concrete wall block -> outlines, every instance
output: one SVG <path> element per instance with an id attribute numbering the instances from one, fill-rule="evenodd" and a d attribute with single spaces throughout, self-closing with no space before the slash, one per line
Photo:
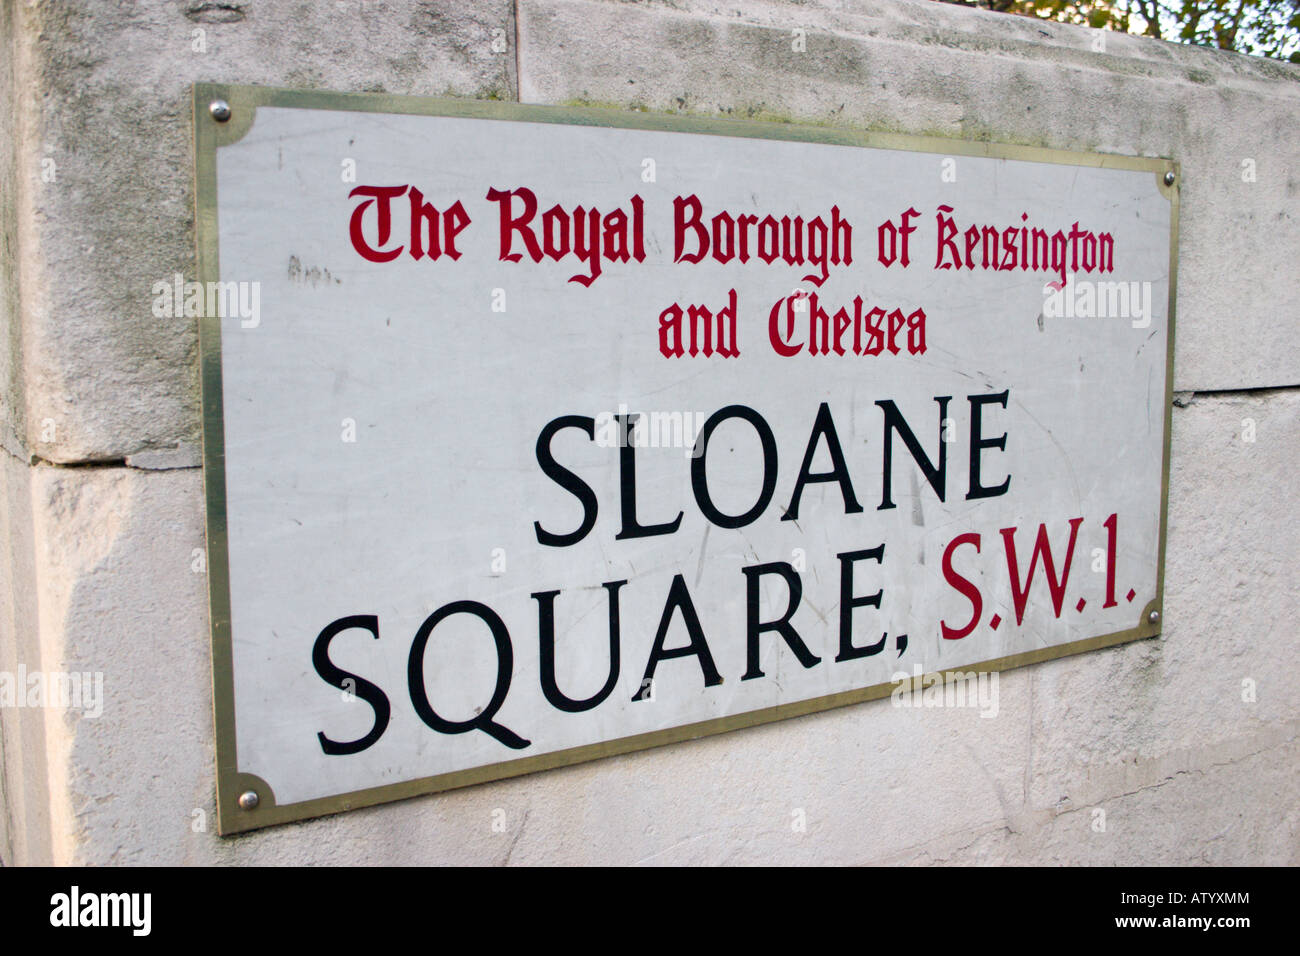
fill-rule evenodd
<path id="1" fill-rule="evenodd" d="M 718 3 L 631 6 L 584 0 L 528 0 L 520 5 L 518 85 L 512 4 L 502 1 L 457 7 L 415 2 L 302 8 L 252 3 L 198 13 L 196 5 L 155 8 L 84 8 L 70 3 L 20 8 L 13 29 L 24 66 L 16 170 L 30 186 L 30 200 L 17 217 L 33 224 L 23 283 L 27 423 L 15 412 L 6 416 L 30 452 L 52 461 L 116 460 L 139 451 L 174 448 L 197 438 L 196 341 L 192 321 L 155 318 L 150 311 L 152 282 L 192 270 L 192 157 L 186 91 L 195 79 L 328 89 L 513 98 L 517 85 L 525 102 L 596 102 L 615 106 L 826 123 L 1091 150 L 1175 156 L 1184 162 L 1185 183 L 1177 383 L 1183 389 L 1262 387 L 1300 383 L 1300 358 L 1267 346 L 1294 321 L 1298 277 L 1276 266 L 1300 253 L 1300 223 L 1286 211 L 1300 191 L 1291 169 L 1299 148 L 1289 133 L 1300 99 L 1300 69 L 1110 34 L 1104 54 L 1092 51 L 1092 31 L 915 2 L 857 5 L 758 3 L 737 12 Z M 806 30 L 806 53 L 791 50 L 793 30 Z M 1255 182 L 1241 181 L 1246 160 L 1254 162 Z M 1232 270 L 1219 268 L 1231 246 Z M 47 159 L 58 178 L 45 182 Z"/>
<path id="2" fill-rule="evenodd" d="M 1238 757 L 1296 733 L 1300 719 L 1294 688 L 1300 684 L 1300 664 L 1294 652 L 1300 617 L 1300 574 L 1295 565 L 1295 545 L 1300 529 L 1293 492 L 1296 449 L 1300 447 L 1300 392 L 1194 397 L 1186 407 L 1175 409 L 1163 637 L 1097 653 L 1064 659 L 1034 669 L 1034 724 L 1033 783 L 1029 797 L 1033 809 L 1089 803 L 1160 780 L 1164 775 Z M 1254 785 L 1243 778 L 1239 791 Z"/>
<path id="3" fill-rule="evenodd" d="M 1076 805 L 1030 815 L 1020 826 L 992 827 L 946 836 L 879 862 L 896 865 L 1181 866 L 1295 866 L 1300 860 L 1300 811 L 1292 796 L 1300 785 L 1300 743 L 1294 737 L 1259 751 L 1196 769 L 1172 773 L 1148 785 L 1110 797 L 1095 805 Z"/>
<path id="4" fill-rule="evenodd" d="M 22 309 L 19 290 L 20 235 L 23 231 L 20 210 L 24 205 L 21 188 L 34 170 L 21 168 L 20 150 L 16 148 L 22 137 L 18 106 L 21 71 L 15 26 L 16 10 L 13 4 L 0 4 L 0 145 L 0 213 L 0 448 L 25 459 L 26 421 L 24 371 L 22 357 Z"/>
<path id="5" fill-rule="evenodd" d="M 102 675 L 102 713 L 51 708 L 47 717 L 52 858 L 53 863 L 125 863 L 184 859 L 180 834 L 189 834 L 194 807 L 212 814 L 212 728 L 205 569 L 201 561 L 203 542 L 201 473 L 197 470 L 148 472 L 118 467 L 38 467 L 31 470 L 40 615 L 41 669 Z"/>
<path id="6" fill-rule="evenodd" d="M 866 862 L 911 846 L 917 833 L 933 834 L 990 825 L 1023 806 L 1030 732 L 1029 677 L 1025 671 L 1002 675 L 996 718 L 981 717 L 978 709 L 902 709 L 887 699 L 696 741 L 222 840 L 215 835 L 212 719 L 205 574 L 195 572 L 195 548 L 202 545 L 202 491 L 199 471 L 40 467 L 32 469 L 44 668 L 103 672 L 103 715 L 52 717 L 50 741 L 53 861 L 91 864 L 150 863 L 549 863 Z"/>
<path id="7" fill-rule="evenodd" d="M 178 273 L 194 278 L 193 177 L 190 85 L 199 80 L 314 89 L 507 99 L 515 98 L 513 15 L 510 0 L 451 5 L 426 0 L 293 4 L 248 1 L 217 6 L 194 3 L 123 5 L 64 2 L 20 6 L 13 29 L 25 69 L 18 88 L 24 136 L 16 145 L 18 174 L 30 185 L 30 203 L 16 214 L 33 227 L 23 277 L 27 450 L 49 461 L 117 460 L 134 453 L 196 442 L 200 429 L 195 321 L 154 317 L 152 284 Z M 57 439 L 43 441 L 38 426 L 47 419 L 57 424 Z M 57 180 L 42 179 L 42 161 L 53 160 Z M 494 51 L 497 29 L 508 48 Z"/>
<path id="8" fill-rule="evenodd" d="M 632 6 L 600 0 L 520 0 L 520 100 L 540 104 L 589 103 L 619 108 L 834 125 L 1099 152 L 1172 157 L 1182 164 L 1183 181 L 1175 387 L 1187 390 L 1285 386 L 1300 383 L 1300 353 L 1274 347 L 1289 336 L 1299 316 L 1300 274 L 1289 265 L 1300 259 L 1300 218 L 1292 213 L 1300 193 L 1300 143 L 1292 133 L 1300 107 L 1300 67 L 1107 32 L 1104 53 L 1092 49 L 1099 31 L 913 0 L 884 3 L 716 3 L 705 0 Z M 797 29 L 804 31 L 804 53 L 794 50 Z"/>
<path id="9" fill-rule="evenodd" d="M 30 471 L 25 463 L 0 451 L 0 669 L 16 683 L 19 673 L 40 668 L 36 604 L 37 582 L 34 552 Z M 48 780 L 45 739 L 45 714 L 41 709 L 27 707 L 24 695 L 23 706 L 0 706 L 0 859 L 4 866 L 27 860 L 41 860 L 50 858 Z"/>
<path id="10" fill-rule="evenodd" d="M 1298 588 L 1284 552 L 1296 525 L 1282 488 L 1300 429 L 1300 394 L 1275 393 L 1188 398 L 1176 412 L 1166 637 L 1002 674 L 997 718 L 983 719 L 976 710 L 905 709 L 880 701 L 688 743 L 222 840 L 212 830 L 212 735 L 205 577 L 193 569 L 203 533 L 201 475 L 197 469 L 162 471 L 119 468 L 8 467 L 31 477 L 32 545 L 40 586 L 39 657 L 44 667 L 104 672 L 104 715 L 47 721 L 50 793 L 28 793 L 29 805 L 50 797 L 51 858 L 56 862 L 573 863 L 839 862 L 1183 862 L 1191 846 L 1214 862 L 1286 861 L 1287 850 L 1263 839 L 1295 781 L 1283 767 L 1258 776 L 1243 769 L 1262 754 L 1287 754 L 1300 719 L 1289 691 L 1298 676 L 1289 661 Z M 1110 843 L 1079 837 L 1097 806 L 1134 814 Z M 1241 675 L 1257 675 L 1257 702 L 1240 699 Z M 1241 799 L 1234 807 L 1221 798 L 1228 788 Z M 1255 442 L 1241 437 L 1253 419 Z M 44 860 L 34 848 L 22 862 Z"/>

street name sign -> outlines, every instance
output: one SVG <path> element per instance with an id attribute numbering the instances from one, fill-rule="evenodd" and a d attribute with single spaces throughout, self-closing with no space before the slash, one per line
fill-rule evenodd
<path id="1" fill-rule="evenodd" d="M 1163 579 L 1179 172 L 1173 161 L 791 125 L 602 110 L 204 85 L 194 89 L 199 275 L 156 287 L 156 308 L 196 317 L 200 326 L 219 822 L 223 834 L 574 763 L 933 686 L 946 675 L 994 671 L 1159 634 Z"/>

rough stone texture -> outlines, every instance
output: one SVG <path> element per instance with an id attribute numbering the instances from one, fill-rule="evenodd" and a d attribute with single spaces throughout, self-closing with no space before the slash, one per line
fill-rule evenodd
<path id="1" fill-rule="evenodd" d="M 66 635 L 67 665 L 105 671 L 104 716 L 69 725 L 60 744 L 69 791 L 58 861 L 90 864 L 228 862 L 270 864 L 294 860 L 328 863 L 565 863 L 856 862 L 901 849 L 913 828 L 930 834 L 979 827 L 1022 804 L 1029 722 L 1026 672 L 1003 675 L 1000 715 L 982 719 L 976 710 L 903 710 L 883 701 L 680 745 L 224 840 L 193 828 L 196 808 L 212 823 L 214 786 L 206 621 L 202 614 L 205 580 L 192 570 L 191 548 L 203 540 L 197 471 L 147 473 L 129 469 L 39 469 L 33 496 L 62 534 L 46 540 L 52 630 Z M 866 807 L 881 808 L 877 824 L 863 826 Z M 796 811 L 802 811 L 807 830 L 795 831 Z M 81 543 L 92 531 L 98 543 L 92 550 Z"/>
<path id="2" fill-rule="evenodd" d="M 1029 801 L 1038 810 L 1066 801 L 1084 805 L 1106 794 L 1150 784 L 1169 774 L 1244 755 L 1297 734 L 1300 724 L 1294 689 L 1300 682 L 1300 663 L 1294 651 L 1300 627 L 1300 573 L 1295 564 L 1300 525 L 1295 502 L 1295 464 L 1300 442 L 1300 391 L 1197 398 L 1174 413 L 1164 637 L 1108 652 L 1111 661 L 1102 667 L 1082 658 L 1064 659 L 1035 669 L 1033 786 Z M 1243 701 L 1243 681 L 1253 681 L 1256 702 Z M 1254 442 L 1242 439 L 1253 422 Z"/>
<path id="3" fill-rule="evenodd" d="M 1300 311 L 1300 215 L 1300 139 L 1293 135 L 1300 112 L 1300 67 L 1134 37 L 1105 34 L 1105 53 L 1092 50 L 1098 31 L 914 0 L 881 2 L 725 3 L 696 0 L 631 5 L 597 0 L 520 0 L 519 87 L 523 103 L 590 103 L 622 108 L 805 122 L 1088 151 L 1174 158 L 1181 163 L 1183 179 L 1175 376 L 1176 388 L 1190 390 L 1300 385 L 1300 350 L 1274 347 L 1292 336 Z M 795 29 L 805 30 L 806 52 L 792 51 Z M 1256 182 L 1241 180 L 1245 159 L 1254 160 Z"/>
<path id="4" fill-rule="evenodd" d="M 47 861 L 52 857 L 44 722 L 47 716 L 39 709 L 4 707 L 0 709 L 0 862 Z M 40 661 L 35 596 L 37 585 L 29 470 L 26 464 L 0 451 L 0 671 L 15 675 L 20 663 Z"/>
<path id="5" fill-rule="evenodd" d="M 515 99 L 512 4 L 505 0 L 467 4 L 400 2 L 289 3 L 243 0 L 217 5 L 177 0 L 164 3 L 88 4 L 63 0 L 19 5 L 11 38 L 24 74 L 18 90 L 18 173 L 29 188 L 19 194 L 18 217 L 32 232 L 24 251 L 24 378 L 29 426 L 17 425 L 26 451 L 51 461 L 119 460 L 127 455 L 198 440 L 197 337 L 193 320 L 156 318 L 151 312 L 153 283 L 179 273 L 194 277 L 193 166 L 189 87 L 197 80 L 298 88 Z M 493 29 L 512 42 L 505 53 L 492 52 Z M 41 176 L 43 159 L 53 160 L 57 179 L 47 183 Z"/>
<path id="6" fill-rule="evenodd" d="M 1165 775 L 1148 785 L 1112 794 L 1093 805 L 1038 812 L 1032 822 L 995 824 L 980 830 L 942 837 L 878 862 L 898 865 L 975 864 L 979 865 L 1198 866 L 1295 866 L 1300 859 L 1300 811 L 1294 797 L 1300 782 L 1300 744 L 1293 737 L 1257 752 Z"/>
<path id="7" fill-rule="evenodd" d="M 206 582 L 203 553 L 202 474 L 198 469 L 158 472 L 116 467 L 63 468 L 38 465 L 33 471 L 31 496 L 36 517 L 36 561 L 42 569 L 40 620 L 40 669 L 103 672 L 104 708 L 98 719 L 72 714 L 50 727 L 51 778 L 60 780 L 52 819 L 55 860 L 120 864 L 167 860 L 183 862 L 195 808 L 211 810 L 213 773 L 210 664 L 206 644 Z"/>
<path id="8" fill-rule="evenodd" d="M 8 4 L 0 4 L 0 143 L 7 144 L 8 148 L 0 148 L 0 329 L 4 330 L 0 336 L 0 446 L 14 454 L 21 454 L 26 428 L 22 358 L 22 314 L 19 298 L 19 207 L 23 204 L 19 187 L 27 181 L 18 168 L 22 150 L 15 148 L 22 140 L 16 112 L 17 49 L 14 39 L 14 7 Z"/>
<path id="9" fill-rule="evenodd" d="M 517 44 L 513 4 L 504 0 L 453 5 L 409 0 L 298 4 L 245 0 L 216 7 L 190 2 L 87 5 L 66 1 L 22 4 L 6 13 L 11 67 L 22 71 L 10 122 L 17 148 L 0 173 L 23 243 L 6 227 L 0 279 L 21 265 L 24 321 L 11 323 L 0 367 L 4 388 L 6 448 L 57 462 L 107 460 L 196 440 L 199 430 L 193 322 L 152 316 L 152 283 L 193 269 L 189 85 L 200 79 L 331 90 L 515 98 L 534 103 L 593 102 L 612 106 L 834 124 L 1109 152 L 1170 156 L 1182 161 L 1185 178 L 1176 379 L 1180 389 L 1267 387 L 1300 384 L 1300 357 L 1268 346 L 1295 324 L 1300 275 L 1286 267 L 1300 257 L 1296 123 L 1300 103 L 1300 68 L 1109 33 L 1105 52 L 1093 52 L 1093 31 L 907 0 L 884 3 L 621 3 L 592 0 L 520 0 Z M 807 52 L 791 51 L 791 30 L 806 30 Z M 1257 182 L 1241 181 L 1245 159 L 1255 160 Z M 510 41 L 505 52 L 492 51 L 493 29 Z"/>
<path id="10" fill-rule="evenodd" d="M 191 566 L 203 534 L 199 472 L 36 467 L 32 480 L 38 562 L 44 570 L 40 646 L 58 665 L 105 671 L 105 715 L 53 727 L 47 747 L 67 795 L 51 821 L 57 862 L 578 863 L 1171 863 L 1300 863 L 1298 791 L 1295 623 L 1300 582 L 1287 549 L 1298 531 L 1288 468 L 1300 441 L 1300 393 L 1284 392 L 1198 399 L 1176 410 L 1165 637 L 1001 674 L 997 718 L 981 718 L 976 710 L 902 709 L 881 701 L 655 750 L 222 840 L 211 832 L 214 790 L 204 580 Z M 1256 703 L 1242 701 L 1242 679 L 1255 680 Z M 1256 442 L 1240 438 L 1246 418 L 1255 420 Z M 1106 831 L 1092 830 L 1098 807 L 1106 812 Z M 195 832 L 196 809 L 210 829 Z M 793 828 L 800 810 L 807 830 Z"/>
<path id="11" fill-rule="evenodd" d="M 0 4 L 4 62 L 0 64 L 0 116 L 0 302 L 4 445 L 0 463 L 0 668 L 102 670 L 107 703 L 99 719 L 21 708 L 0 708 L 0 855 L 5 863 L 1205 863 L 1300 863 L 1300 730 L 1294 458 L 1300 443 L 1300 391 L 1300 358 L 1296 327 L 1295 121 L 1297 69 L 1110 34 L 1105 54 L 1091 50 L 1092 32 L 921 2 L 855 3 L 638 4 L 520 0 L 517 43 L 511 3 L 281 4 L 250 0 L 225 11 L 184 1 L 162 5 Z M 202 79 L 333 89 L 514 97 L 517 49 L 521 99 L 824 122 L 1178 158 L 1185 174 L 1176 383 L 1181 390 L 1269 388 L 1248 393 L 1184 395 L 1174 413 L 1164 637 L 1001 674 L 998 718 L 970 710 L 899 709 L 880 701 L 735 733 L 222 840 L 214 834 L 213 735 L 203 547 L 202 474 L 193 467 L 198 430 L 194 329 L 149 315 L 151 282 L 193 269 L 188 83 Z M 502 23 L 511 41 L 507 54 L 491 53 L 491 30 Z M 796 56 L 787 41 L 795 26 L 807 30 L 808 53 Z M 1240 157 L 1257 159 L 1258 183 L 1240 182 Z M 41 181 L 41 158 L 56 159 L 57 182 Z M 208 53 L 190 50 L 201 27 Z"/>

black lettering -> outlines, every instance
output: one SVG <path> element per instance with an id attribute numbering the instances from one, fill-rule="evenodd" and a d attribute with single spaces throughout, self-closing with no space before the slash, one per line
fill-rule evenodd
<path id="1" fill-rule="evenodd" d="M 941 502 L 945 500 L 946 478 L 946 444 L 943 440 L 943 424 L 950 395 L 933 399 L 939 403 L 939 451 L 937 468 L 932 464 L 894 402 L 890 400 L 876 401 L 884 413 L 883 490 L 882 502 L 877 511 L 896 507 L 891 498 L 892 468 L 892 435 L 896 431 L 903 440 L 909 452 Z"/>
<path id="2" fill-rule="evenodd" d="M 722 678 L 718 672 L 708 646 L 695 608 L 681 574 L 676 574 L 674 578 L 656 634 L 641 686 L 632 701 L 648 699 L 655 671 L 660 660 L 694 656 L 698 658 L 706 687 L 722 684 Z M 664 649 L 664 643 L 674 612 L 679 607 L 691 641 L 686 646 L 669 650 Z"/>
<path id="3" fill-rule="evenodd" d="M 990 487 L 983 486 L 980 479 L 981 463 L 981 451 L 986 448 L 995 448 L 1005 452 L 1007 437 L 1005 431 L 998 439 L 986 439 L 981 436 L 982 416 L 982 407 L 986 404 L 997 404 L 1007 408 L 1009 394 L 1009 389 L 1000 393 L 968 396 L 971 407 L 969 477 L 969 489 L 966 499 L 977 499 L 1004 495 L 1009 491 L 1010 475 L 999 485 Z"/>
<path id="4" fill-rule="evenodd" d="M 543 472 L 560 486 L 578 498 L 583 507 L 584 513 L 582 522 L 576 530 L 567 534 L 554 534 L 543 529 L 539 522 L 534 521 L 535 533 L 540 544 L 559 547 L 575 544 L 583 539 L 593 528 L 597 517 L 598 504 L 595 492 L 579 477 L 556 462 L 550 451 L 550 444 L 555 434 L 564 428 L 575 427 L 584 430 L 590 439 L 594 439 L 595 426 L 594 418 L 570 415 L 554 419 L 541 429 L 536 446 L 536 457 Z"/>
<path id="5" fill-rule="evenodd" d="M 863 509 L 856 499 L 842 450 L 837 435 L 828 404 L 824 402 L 820 405 L 793 493 L 791 504 L 781 520 L 794 520 L 798 518 L 799 505 L 805 484 L 833 481 L 839 483 L 844 501 L 846 514 L 861 513 Z M 818 442 L 824 436 L 832 461 L 832 471 L 813 474 L 810 470 Z"/>
<path id="6" fill-rule="evenodd" d="M 559 591 L 538 592 L 531 595 L 538 602 L 540 655 L 539 660 L 540 684 L 547 701 L 559 710 L 569 713 L 582 712 L 596 707 L 608 697 L 617 683 L 620 669 L 620 620 L 618 591 L 627 580 L 603 583 L 608 592 L 609 614 L 609 674 L 602 688 L 594 695 L 584 700 L 573 700 L 562 693 L 558 688 L 555 675 L 555 636 L 554 603 Z"/>
<path id="7" fill-rule="evenodd" d="M 747 579 L 747 668 L 741 680 L 749 680 L 765 676 L 760 667 L 760 635 L 766 631 L 775 631 L 781 635 L 804 668 L 810 668 L 822 660 L 808 649 L 789 622 L 801 602 L 802 588 L 800 577 L 790 564 L 784 561 L 741 568 Z M 787 607 L 781 617 L 774 621 L 760 622 L 760 578 L 766 574 L 778 574 L 786 581 L 790 595 Z"/>
<path id="8" fill-rule="evenodd" d="M 856 561 L 870 559 L 883 563 L 884 543 L 876 548 L 837 554 L 841 564 L 840 610 L 839 614 L 840 650 L 835 659 L 836 663 L 871 656 L 880 653 L 887 639 L 887 632 L 882 635 L 879 641 L 865 647 L 854 646 L 852 638 L 852 614 L 855 607 L 870 606 L 879 609 L 883 595 L 883 589 L 870 596 L 855 597 L 853 585 L 853 565 Z M 905 636 L 901 640 L 905 648 Z"/>
<path id="9" fill-rule="evenodd" d="M 620 488 L 622 527 L 615 537 L 619 540 L 675 533 L 680 525 L 683 515 L 683 511 L 672 521 L 655 525 L 640 526 L 636 514 L 635 448 L 631 440 L 631 432 L 640 416 L 633 414 L 616 416 L 624 440 L 620 442 Z"/>
<path id="10" fill-rule="evenodd" d="M 740 528 L 752 523 L 765 511 L 774 493 L 777 475 L 777 445 L 771 429 L 759 413 L 753 409 L 742 405 L 731 405 L 718 410 L 706 421 L 699 434 L 691 468 L 692 486 L 697 505 L 708 520 L 721 528 Z M 763 484 L 757 501 L 749 511 L 737 516 L 726 515 L 716 508 L 708 491 L 706 461 L 709 440 L 717 426 L 729 418 L 739 418 L 751 423 L 759 437 L 763 454 Z"/>
<path id="11" fill-rule="evenodd" d="M 446 734 L 461 734 L 478 728 L 511 749 L 524 749 L 532 743 L 503 726 L 494 722 L 493 718 L 505 701 L 512 677 L 513 653 L 511 641 L 504 621 L 490 608 L 478 602 L 463 600 L 450 603 L 438 609 L 424 621 L 413 640 L 408 661 L 408 682 L 411 701 L 421 720 L 435 731 Z M 496 683 L 491 701 L 475 716 L 467 721 L 450 721 L 438 715 L 429 702 L 423 676 L 424 655 L 431 632 L 442 621 L 456 613 L 468 613 L 481 618 L 488 626 L 494 640 L 498 660 Z"/>
<path id="12" fill-rule="evenodd" d="M 359 739 L 348 742 L 335 742 L 320 732 L 316 735 L 325 755 L 350 755 L 366 750 L 382 736 L 390 720 L 391 710 L 389 699 L 378 686 L 365 679 L 338 668 L 328 657 L 329 645 L 333 638 L 343 631 L 354 629 L 368 630 L 378 641 L 378 620 L 376 615 L 355 615 L 338 619 L 322 630 L 314 643 L 312 654 L 313 665 L 319 676 L 328 684 L 351 693 L 370 704 L 374 712 L 374 722 L 370 731 Z M 347 681 L 353 682 L 350 688 Z"/>

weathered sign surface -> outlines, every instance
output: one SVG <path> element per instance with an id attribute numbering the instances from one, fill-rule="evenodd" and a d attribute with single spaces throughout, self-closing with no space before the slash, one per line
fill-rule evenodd
<path id="1" fill-rule="evenodd" d="M 158 306 L 201 316 L 221 831 L 228 832 L 433 791 L 889 695 L 901 674 L 999 669 L 1158 633 L 1161 601 L 1177 189 L 1172 162 L 787 126 L 728 123 L 638 114 L 208 86 L 195 88 L 201 274 L 158 292 Z"/>

